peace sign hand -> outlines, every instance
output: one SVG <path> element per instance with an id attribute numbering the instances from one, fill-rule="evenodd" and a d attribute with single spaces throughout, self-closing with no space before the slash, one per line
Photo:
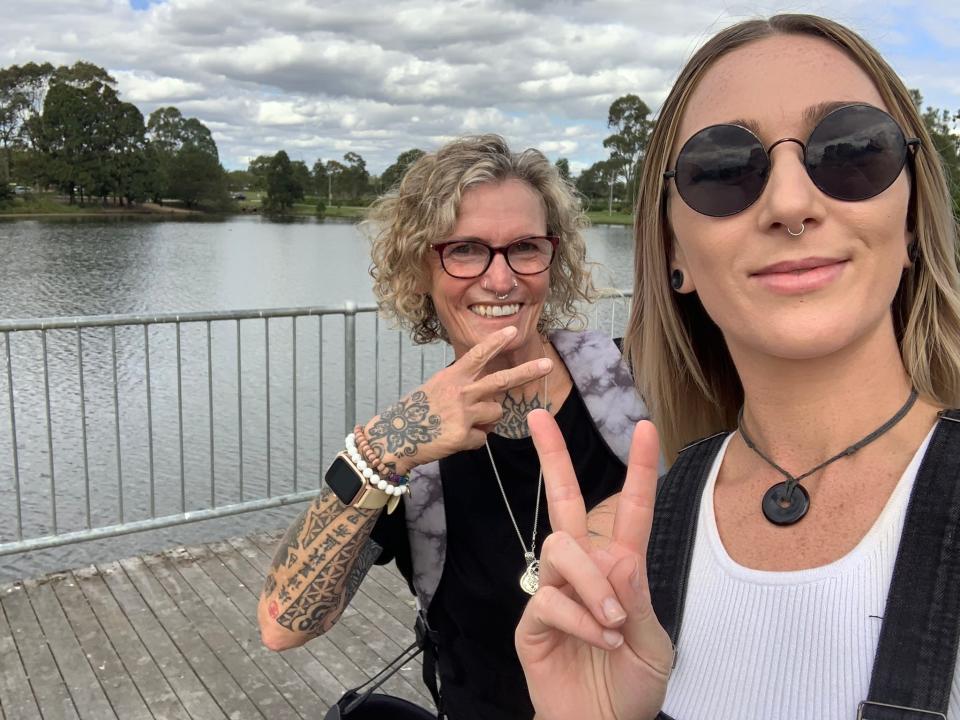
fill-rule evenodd
<path id="1" fill-rule="evenodd" d="M 398 474 L 406 474 L 411 468 L 446 457 L 461 450 L 482 447 L 487 434 L 503 416 L 503 406 L 499 400 L 508 390 L 542 378 L 552 370 L 552 361 L 547 358 L 532 360 L 516 366 L 489 372 L 486 367 L 518 333 L 516 326 L 506 326 L 484 338 L 449 366 L 439 371 L 392 406 L 372 419 L 365 427 L 365 434 L 375 454 Z"/>
<path id="2" fill-rule="evenodd" d="M 611 542 L 604 550 L 594 548 L 588 536 L 585 506 L 563 437 L 550 414 L 539 409 L 530 413 L 527 419 L 541 463 L 553 533 L 545 540 L 540 561 L 540 587 L 524 611 L 515 635 L 517 650 L 539 720 L 645 720 L 656 716 L 662 704 L 673 659 L 672 643 L 653 612 L 646 574 L 646 550 L 652 523 L 657 477 L 658 443 L 655 427 L 647 420 L 637 424 L 632 439 L 625 483 L 617 501 Z"/>

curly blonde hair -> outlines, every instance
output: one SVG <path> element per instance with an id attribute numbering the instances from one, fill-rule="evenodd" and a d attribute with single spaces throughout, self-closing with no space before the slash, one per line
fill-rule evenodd
<path id="1" fill-rule="evenodd" d="M 579 301 L 591 302 L 596 298 L 581 230 L 588 224 L 575 190 L 541 152 L 531 148 L 514 154 L 502 137 L 492 134 L 461 137 L 418 159 L 409 168 L 398 185 L 374 202 L 363 225 L 372 241 L 370 273 L 374 281 L 374 291 L 383 314 L 410 331 L 414 343 L 423 344 L 448 337 L 440 323 L 430 295 L 422 292 L 429 282 L 428 256 L 431 244 L 447 238 L 455 227 L 464 192 L 483 183 L 500 183 L 513 178 L 525 182 L 539 195 L 546 211 L 547 234 L 561 238 L 550 271 L 550 289 L 538 326 L 540 330 L 584 324 L 585 319 L 577 307 Z"/>

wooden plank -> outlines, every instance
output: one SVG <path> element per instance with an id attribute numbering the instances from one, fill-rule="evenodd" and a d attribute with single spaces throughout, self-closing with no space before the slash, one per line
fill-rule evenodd
<path id="1" fill-rule="evenodd" d="M 227 587 L 231 594 L 227 595 L 209 575 L 219 570 L 229 573 L 212 551 L 202 546 L 187 548 L 182 552 L 169 551 L 165 554 L 201 599 L 264 674 L 278 692 L 304 717 L 314 717 L 318 703 L 329 705 L 343 693 L 333 677 L 334 689 L 324 688 L 322 692 L 316 692 L 306 681 L 311 674 L 305 670 L 302 676 L 295 666 L 296 658 L 271 651 L 262 645 L 256 618 L 256 602 L 245 587 Z M 174 556 L 182 561 L 176 563 Z"/>
<path id="2" fill-rule="evenodd" d="M 28 679 L 41 714 L 47 720 L 75 719 L 79 717 L 71 697 L 45 637 L 38 623 L 29 599 L 22 586 L 17 584 L 17 591 L 4 595 L 3 606 Z"/>
<path id="3" fill-rule="evenodd" d="M 33 606 L 39 624 L 45 636 L 80 717 L 101 720 L 117 717 L 86 655 L 80 646 L 57 598 L 53 586 L 67 581 L 70 575 L 56 574 L 37 580 L 27 580 L 24 585 Z"/>
<path id="4" fill-rule="evenodd" d="M 258 577 L 254 569 L 228 542 L 209 544 L 206 556 L 194 556 L 202 570 L 234 604 L 240 612 L 254 624 L 256 642 L 259 642 L 259 629 L 256 625 L 256 614 L 259 591 L 247 584 L 247 579 L 259 584 L 254 578 Z M 329 705 L 336 701 L 346 690 L 343 679 L 333 674 L 305 648 L 299 647 L 284 651 L 280 654 L 293 670 Z M 242 580 L 233 569 L 246 574 Z"/>
<path id="5" fill-rule="evenodd" d="M 12 718 L 18 718 L 22 720 L 38 720 L 41 716 L 15 642 L 11 628 L 7 621 L 2 600 L 3 596 L 22 591 L 18 585 L 0 590 L 0 708 Z"/>
<path id="6" fill-rule="evenodd" d="M 100 570 L 94 566 L 73 570 L 78 590 L 87 604 L 109 641 L 125 671 L 132 679 L 147 706 L 156 717 L 166 720 L 190 720 L 190 715 L 153 656 L 160 648 L 146 646 L 100 577 Z M 195 684 L 193 691 L 202 691 L 202 687 L 191 673 L 191 678 Z"/>
<path id="7" fill-rule="evenodd" d="M 253 662 L 245 650 L 229 633 L 216 615 L 212 613 L 185 580 L 168 556 L 146 555 L 139 561 L 152 572 L 155 579 L 176 604 L 179 611 L 202 640 L 214 654 L 225 669 L 262 716 L 267 718 L 284 717 L 295 717 L 297 713 L 289 702 L 273 685 L 258 666 Z"/>
<path id="8" fill-rule="evenodd" d="M 362 617 L 358 618 L 357 611 L 348 606 L 342 617 L 321 639 L 328 639 L 356 664 L 369 677 L 379 672 L 405 648 L 398 645 L 376 628 L 369 625 L 369 621 Z M 408 663 L 383 685 L 384 691 L 420 704 L 432 703 L 422 681 L 420 664 Z M 260 565 L 264 570 L 268 567 L 273 544 L 281 537 L 278 533 L 276 541 L 267 533 L 257 533 L 250 536 L 252 543 L 261 552 Z M 308 646 L 314 645 L 317 641 L 312 641 Z"/>
<path id="9" fill-rule="evenodd" d="M 99 564 L 96 576 L 80 577 L 81 588 L 94 605 L 108 609 L 113 603 L 117 606 L 150 653 L 160 671 L 191 717 L 221 719 L 227 717 L 193 670 L 189 662 L 165 630 L 159 620 L 147 605 L 118 562 Z"/>
<path id="10" fill-rule="evenodd" d="M 122 718 L 135 717 L 152 717 L 133 680 L 127 672 L 112 644 L 111 640 L 100 625 L 72 576 L 68 576 L 50 586 L 57 598 L 77 642 L 115 713 Z"/>
<path id="11" fill-rule="evenodd" d="M 119 562 L 125 573 L 178 649 L 187 659 L 195 673 L 223 711 L 229 716 L 258 718 L 263 716 L 245 692 L 245 687 L 236 681 L 213 649 L 207 644 L 198 627 L 187 617 L 153 574 L 142 558 L 130 558 Z"/>

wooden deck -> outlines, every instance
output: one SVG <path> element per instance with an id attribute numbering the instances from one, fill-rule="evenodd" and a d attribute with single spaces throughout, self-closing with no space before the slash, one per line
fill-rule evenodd
<path id="1" fill-rule="evenodd" d="M 393 568 L 374 567 L 339 623 L 325 636 L 296 649 L 274 654 L 260 644 L 255 614 L 257 599 L 279 532 L 185 548 L 112 562 L 0 587 L 0 720 L 89 718 L 93 720 L 155 718 L 177 720 L 322 718 L 327 707 L 344 692 L 377 672 L 413 641 L 414 603 L 404 581 Z M 385 691 L 432 707 L 422 683 L 418 657 L 385 684 Z"/>

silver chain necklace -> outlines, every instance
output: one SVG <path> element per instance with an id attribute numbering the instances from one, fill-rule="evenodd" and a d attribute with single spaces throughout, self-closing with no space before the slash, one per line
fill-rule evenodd
<path id="1" fill-rule="evenodd" d="M 525 543 L 509 502 L 488 441 L 485 438 L 485 444 L 492 468 L 508 513 L 524 553 L 526 567 L 520 578 L 519 582 L 521 589 L 529 595 L 533 595 L 539 587 L 539 561 L 536 557 L 536 538 L 541 496 L 543 485 L 542 479 L 543 475 L 541 466 L 538 475 L 538 485 L 532 534 L 529 549 Z M 544 375 L 544 408 L 548 409 L 547 378 Z"/>

